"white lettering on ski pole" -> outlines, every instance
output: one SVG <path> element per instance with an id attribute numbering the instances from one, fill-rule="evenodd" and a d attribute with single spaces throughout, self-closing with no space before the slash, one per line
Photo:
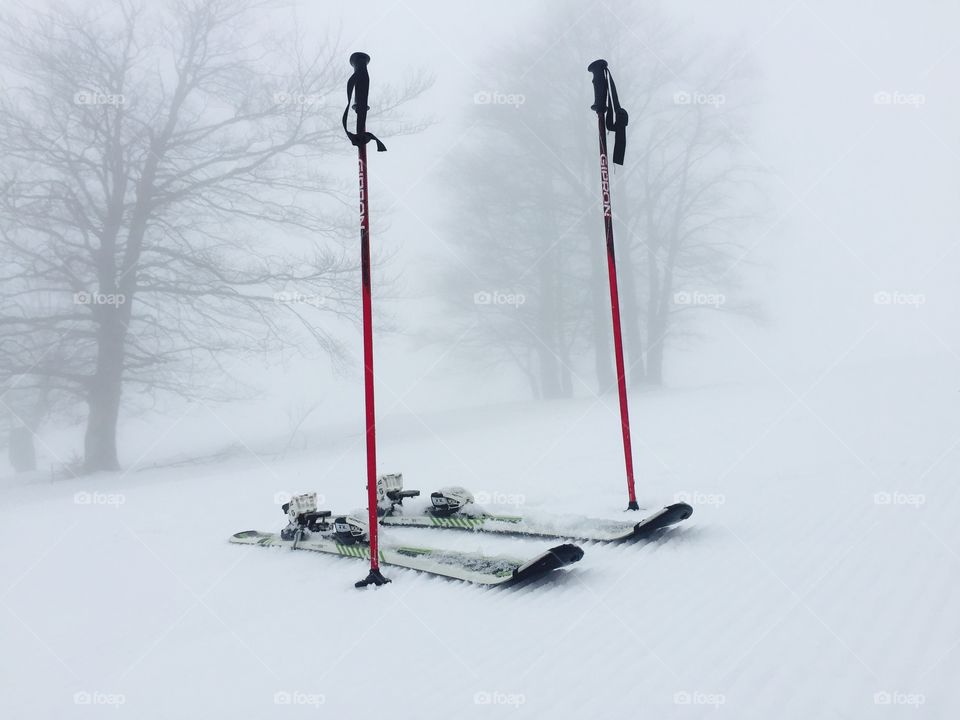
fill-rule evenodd
<path id="1" fill-rule="evenodd" d="M 364 189 L 365 185 L 365 168 L 363 160 L 361 158 L 358 162 L 359 170 L 360 200 L 360 218 L 362 224 L 366 214 Z"/>
<path id="2" fill-rule="evenodd" d="M 609 183 L 609 174 L 606 154 L 601 154 L 601 184 L 604 218 L 610 218 L 612 213 L 611 206 Z"/>

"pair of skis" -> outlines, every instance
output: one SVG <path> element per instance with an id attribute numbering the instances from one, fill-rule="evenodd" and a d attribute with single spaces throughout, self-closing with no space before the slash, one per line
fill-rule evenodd
<path id="1" fill-rule="evenodd" d="M 390 581 L 380 572 L 380 563 L 410 568 L 485 584 L 498 584 L 528 579 L 581 560 L 584 551 L 575 545 L 559 545 L 529 560 L 504 557 L 489 558 L 480 555 L 397 545 L 379 545 L 378 525 L 462 529 L 543 537 L 563 537 L 594 541 L 614 541 L 651 534 L 691 516 L 692 508 L 684 503 L 670 505 L 637 522 L 530 518 L 489 514 L 478 509 L 461 507 L 469 493 L 458 487 L 432 494 L 433 506 L 419 512 L 402 512 L 402 498 L 416 496 L 416 491 L 401 491 L 392 498 L 386 497 L 383 483 L 377 480 L 376 455 L 368 179 L 366 146 L 372 139 L 380 152 L 387 150 L 381 141 L 366 130 L 369 82 L 367 53 L 353 53 L 349 61 L 354 71 L 347 84 L 347 105 L 343 114 L 343 128 L 350 142 L 357 147 L 360 188 L 360 222 L 368 516 L 366 520 L 346 515 L 328 523 L 329 512 L 319 511 L 309 508 L 309 496 L 297 496 L 307 506 L 288 508 L 291 523 L 281 534 L 248 531 L 235 534 L 230 542 L 266 546 L 284 546 L 370 560 L 370 573 L 356 586 L 381 585 Z M 639 510 L 635 489 L 615 259 L 606 132 L 615 133 L 613 163 L 623 165 L 627 112 L 620 106 L 616 88 L 605 60 L 596 60 L 586 68 L 593 75 L 594 103 L 590 108 L 598 114 L 601 188 L 622 435 L 628 494 L 628 510 Z M 350 132 L 346 122 L 355 96 L 356 132 Z"/>
<path id="2" fill-rule="evenodd" d="M 373 561 L 384 564 L 408 568 L 435 575 L 463 580 L 485 585 L 496 585 L 526 581 L 578 561 L 583 557 L 583 550 L 574 544 L 558 545 L 531 558 L 519 558 L 452 551 L 418 545 L 372 544 L 371 539 L 376 531 L 376 522 L 372 531 L 365 517 L 352 515 L 334 516 L 329 510 L 318 510 L 316 493 L 294 495 L 283 507 L 289 523 L 279 534 L 253 530 L 237 533 L 229 540 L 234 543 L 267 547 L 285 547 Z M 374 505 L 375 512 L 392 513 L 401 505 L 404 498 L 418 495 L 418 491 L 402 491 L 401 475 L 386 475 L 378 479 L 377 495 L 382 501 Z M 361 580 L 356 586 L 361 587 L 371 583 Z"/>
<path id="3" fill-rule="evenodd" d="M 404 506 L 404 500 L 419 497 L 419 490 L 403 490 L 401 474 L 381 475 L 377 481 L 375 506 L 379 524 L 386 526 L 466 530 L 534 537 L 549 537 L 602 542 L 620 541 L 650 536 L 689 517 L 693 509 L 684 502 L 670 505 L 639 521 L 602 520 L 573 517 L 531 517 L 492 514 L 475 504 L 471 493 L 462 487 L 447 487 L 430 494 L 430 505 Z M 579 561 L 585 552 L 578 546 L 566 542 L 529 559 L 504 556 L 492 557 L 420 546 L 380 544 L 377 551 L 377 562 L 487 585 L 526 581 Z M 295 496 L 283 508 L 289 519 L 288 526 L 278 534 L 252 530 L 235 534 L 230 542 L 269 547 L 285 547 L 369 560 L 374 552 L 370 540 L 373 532 L 365 518 L 348 515 L 335 517 L 328 511 L 318 510 L 316 493 Z"/>

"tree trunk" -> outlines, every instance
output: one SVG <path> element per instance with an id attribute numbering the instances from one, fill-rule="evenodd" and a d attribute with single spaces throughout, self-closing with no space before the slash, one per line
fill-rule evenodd
<path id="1" fill-rule="evenodd" d="M 618 275 L 623 279 L 619 286 L 622 291 L 620 296 L 622 309 L 621 320 L 627 365 L 627 379 L 631 387 L 643 383 L 646 376 L 646 370 L 643 349 L 643 343 L 640 325 L 640 312 L 637 298 L 636 267 L 632 260 L 630 242 L 624 242 L 618 249 Z"/>
<path id="2" fill-rule="evenodd" d="M 569 398 L 573 397 L 573 382 L 571 368 L 571 360 L 569 350 L 564 339 L 561 351 L 560 376 L 560 382 L 561 396 L 565 398 Z"/>
<path id="3" fill-rule="evenodd" d="M 598 240 L 592 233 L 588 241 L 591 247 L 590 257 L 591 261 L 591 292 L 593 323 L 592 321 L 595 368 L 599 394 L 611 394 L 616 386 L 616 377 L 613 366 L 611 339 L 611 311 L 609 305 L 608 273 L 605 265 L 606 261 L 605 245 Z"/>
<path id="4" fill-rule="evenodd" d="M 558 235 L 553 207 L 554 195 L 552 180 L 548 177 L 540 184 L 541 232 L 543 241 L 546 246 L 545 253 L 538 264 L 538 288 L 539 306 L 536 311 L 538 337 L 536 341 L 543 399 L 555 399 L 563 396 L 561 376 L 562 308 L 560 283 L 561 275 L 560 249 L 557 241 Z"/>
<path id="5" fill-rule="evenodd" d="M 662 385 L 663 331 L 665 325 L 661 317 L 661 284 L 660 269 L 653 237 L 648 242 L 647 261 L 648 265 L 647 320 L 647 348 L 645 382 L 654 385 Z"/>
<path id="6" fill-rule="evenodd" d="M 616 248 L 617 256 L 617 269 L 620 280 L 621 322 L 625 353 L 628 386 L 638 385 L 643 382 L 646 374 L 641 331 L 638 298 L 637 267 L 633 260 L 633 253 L 631 229 L 633 213 L 629 188 L 629 172 L 620 181 L 618 193 L 622 201 L 619 206 L 616 231 L 620 241 Z"/>
<path id="7" fill-rule="evenodd" d="M 30 429 L 25 427 L 11 429 L 9 439 L 9 456 L 10 462 L 16 472 L 29 472 L 36 469 L 36 459 L 34 443 L 34 436 Z"/>
<path id="8" fill-rule="evenodd" d="M 663 385 L 663 372 L 664 344 L 667 323 L 660 313 L 658 313 L 649 329 L 648 347 L 646 369 L 646 382 L 652 385 L 659 386 Z"/>
<path id="9" fill-rule="evenodd" d="M 115 471 L 120 469 L 117 450 L 117 429 L 121 396 L 124 358 L 125 329 L 121 319 L 121 308 L 114 306 L 105 306 L 97 308 L 102 314 L 98 335 L 98 350 L 97 369 L 88 389 L 88 403 L 89 411 L 85 436 L 84 470 L 88 472 L 105 471 Z"/>
<path id="10" fill-rule="evenodd" d="M 557 358 L 550 350 L 542 344 L 539 344 L 537 349 L 538 353 L 541 391 L 541 399 L 554 399 L 561 396 Z"/>

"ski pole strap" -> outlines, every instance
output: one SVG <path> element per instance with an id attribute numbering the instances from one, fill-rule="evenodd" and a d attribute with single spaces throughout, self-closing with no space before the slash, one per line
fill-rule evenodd
<path id="1" fill-rule="evenodd" d="M 628 113 L 620 104 L 615 83 L 605 60 L 599 59 L 588 65 L 588 71 L 592 73 L 595 99 L 591 109 L 601 115 L 605 115 L 605 123 L 607 131 L 615 132 L 614 147 L 612 162 L 619 165 L 623 165 L 626 142 L 626 128 L 628 124 Z"/>
<path id="2" fill-rule="evenodd" d="M 386 151 L 386 146 L 375 136 L 365 130 L 368 107 L 369 79 L 367 68 L 370 58 L 366 53 L 357 52 L 350 55 L 350 63 L 354 70 L 347 83 L 347 105 L 343 113 L 342 122 L 345 133 L 353 145 L 358 146 L 366 145 L 371 139 L 376 143 L 378 152 Z M 356 132 L 351 132 L 347 126 L 348 116 L 354 94 L 357 96 L 353 107 L 357 115 Z"/>

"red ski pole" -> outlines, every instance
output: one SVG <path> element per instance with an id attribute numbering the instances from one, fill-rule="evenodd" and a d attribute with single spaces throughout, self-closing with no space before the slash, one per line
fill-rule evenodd
<path id="1" fill-rule="evenodd" d="M 606 245 L 615 355 L 621 424 L 629 503 L 628 510 L 640 510 L 636 498 L 626 383 L 626 375 L 623 350 L 615 255 L 606 132 L 615 131 L 615 140 L 613 162 L 622 166 L 625 149 L 625 129 L 628 122 L 627 111 L 620 107 L 616 89 L 605 60 L 599 59 L 589 65 L 587 70 L 593 74 L 595 101 L 591 108 L 597 113 L 599 134 L 601 178 L 601 189 Z"/>
<path id="2" fill-rule="evenodd" d="M 366 69 L 371 57 L 357 51 L 350 56 L 350 63 L 354 70 L 347 87 L 348 103 L 343 115 L 343 127 L 349 139 L 358 149 L 358 159 L 360 194 L 360 230 L 362 286 L 362 316 L 363 338 L 367 477 L 370 571 L 366 578 L 356 583 L 356 587 L 364 587 L 371 584 L 379 586 L 390 581 L 382 575 L 379 566 L 378 527 L 376 484 L 377 478 L 373 354 L 371 270 L 369 238 L 369 200 L 366 145 L 371 140 L 376 141 L 378 152 L 387 150 L 382 142 L 365 129 L 368 106 L 369 77 Z M 357 116 L 356 133 L 351 133 L 347 128 L 347 120 L 354 92 L 356 97 L 353 107 Z"/>

